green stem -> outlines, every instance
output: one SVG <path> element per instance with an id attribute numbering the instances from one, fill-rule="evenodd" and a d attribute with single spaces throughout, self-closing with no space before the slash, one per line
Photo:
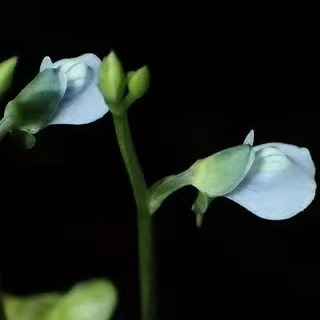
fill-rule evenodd
<path id="1" fill-rule="evenodd" d="M 13 121 L 9 118 L 4 117 L 0 122 L 0 142 L 7 133 L 12 129 L 13 125 Z"/>
<path id="2" fill-rule="evenodd" d="M 0 122 L 0 143 L 2 139 L 11 129 L 13 123 L 10 118 L 3 118 Z M 3 295 L 1 288 L 1 286 L 0 287 L 0 320 L 6 320 L 6 315 L 4 306 Z M 1 284 L 1 281 L 0 283 Z"/>
<path id="3" fill-rule="evenodd" d="M 137 209 L 137 213 L 139 262 L 141 312 L 141 320 L 154 320 L 156 315 L 155 306 L 156 306 L 154 268 L 152 221 L 148 206 L 148 191 L 142 171 L 137 157 L 131 135 L 126 112 L 121 115 L 113 115 L 113 119 L 115 127 L 118 142 L 124 163 L 129 176 L 135 199 Z"/>
<path id="4" fill-rule="evenodd" d="M 164 178 L 156 183 L 150 188 L 149 193 L 149 210 L 152 215 L 161 205 L 164 200 L 170 195 L 174 192 L 183 187 L 189 185 L 193 174 L 192 170 L 187 170 L 176 175 L 172 175 Z"/>

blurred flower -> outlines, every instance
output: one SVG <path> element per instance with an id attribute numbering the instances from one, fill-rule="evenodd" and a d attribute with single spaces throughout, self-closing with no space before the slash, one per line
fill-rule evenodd
<path id="1" fill-rule="evenodd" d="M 118 299 L 118 293 L 116 287 L 109 281 L 105 279 L 100 278 L 83 281 L 78 283 L 65 293 L 55 292 L 50 292 L 27 296 L 22 296 L 4 295 L 4 304 L 6 315 L 8 320 L 83 320 L 107 320 L 111 318 L 117 305 Z"/>

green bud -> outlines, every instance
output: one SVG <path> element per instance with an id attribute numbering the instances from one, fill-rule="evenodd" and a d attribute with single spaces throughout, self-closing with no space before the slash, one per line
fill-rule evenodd
<path id="1" fill-rule="evenodd" d="M 95 279 L 78 283 L 65 294 L 55 292 L 21 297 L 9 295 L 4 296 L 4 307 L 8 320 L 92 320 L 107 320 L 111 318 L 115 309 L 117 302 L 117 291 L 112 283 L 103 279 Z"/>
<path id="2" fill-rule="evenodd" d="M 3 94 L 9 89 L 12 83 L 13 76 L 15 68 L 17 64 L 18 59 L 17 57 L 13 57 L 11 58 L 6 60 L 1 63 L 0 64 L 0 98 L 2 98 Z"/>
<path id="3" fill-rule="evenodd" d="M 139 98 L 143 96 L 145 94 L 149 87 L 150 78 L 150 74 L 149 70 L 147 66 L 142 67 L 136 71 L 128 73 L 127 77 L 128 79 L 128 86 L 130 94 L 134 96 L 135 98 Z"/>
<path id="4" fill-rule="evenodd" d="M 117 293 L 115 288 L 112 283 L 102 279 L 96 279 L 77 284 L 65 295 L 61 299 L 45 318 L 45 320 L 105 320 L 110 319 L 114 312 L 117 301 Z"/>
<path id="5" fill-rule="evenodd" d="M 103 95 L 106 102 L 110 104 L 116 104 L 120 102 L 124 94 L 127 85 L 126 76 L 124 72 L 120 61 L 113 51 L 103 59 L 100 67 L 99 78 L 99 87 Z M 110 110 L 112 111 L 112 106 Z"/>
<path id="6" fill-rule="evenodd" d="M 250 145 L 240 145 L 226 149 L 206 158 L 197 161 L 188 169 L 193 172 L 191 184 L 197 188 L 198 190 L 211 197 L 221 196 L 230 192 L 236 188 L 246 175 L 252 164 L 254 159 L 254 154 Z M 202 204 L 200 211 L 205 210 L 206 204 Z"/>
<path id="7" fill-rule="evenodd" d="M 210 204 L 215 198 L 216 197 L 209 197 L 205 194 L 200 191 L 198 191 L 198 194 L 196 199 L 192 206 L 192 210 L 196 213 L 196 223 L 197 227 L 201 227 L 203 221 L 204 215 L 208 208 Z"/>
<path id="8" fill-rule="evenodd" d="M 4 297 L 4 305 L 6 314 L 8 320 L 43 320 L 48 311 L 54 307 L 57 303 L 61 297 L 61 294 L 55 293 L 45 293 L 36 295 L 22 297 L 14 296 L 9 295 Z"/>
<path id="9" fill-rule="evenodd" d="M 205 213 L 209 206 L 209 205 L 213 198 L 210 198 L 205 194 L 200 191 L 198 191 L 198 194 L 196 199 L 193 205 L 192 204 L 192 209 L 196 214 L 201 215 Z"/>
<path id="10" fill-rule="evenodd" d="M 137 71 L 130 71 L 128 72 L 127 73 L 127 83 L 129 83 L 131 78 L 135 73 Z"/>
<path id="11" fill-rule="evenodd" d="M 46 70 L 38 74 L 17 96 L 13 101 L 9 102 L 5 110 L 4 118 L 10 118 L 14 123 L 14 129 L 26 131 L 31 134 L 37 133 L 51 119 L 55 112 L 63 93 L 63 85 L 57 71 L 54 69 L 46 69 Z"/>

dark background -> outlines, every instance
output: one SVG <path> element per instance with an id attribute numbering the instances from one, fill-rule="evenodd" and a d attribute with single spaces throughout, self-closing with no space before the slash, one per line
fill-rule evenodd
<path id="1" fill-rule="evenodd" d="M 256 144 L 276 141 L 308 147 L 316 164 L 320 161 L 318 108 L 320 101 L 320 47 L 317 34 L 318 22 L 311 17 L 312 9 L 273 6 L 231 5 L 221 6 L 199 2 L 180 5 L 152 2 L 148 4 L 117 2 L 112 3 L 91 1 L 82 4 L 62 2 L 20 4 L 11 1 L 2 7 L 0 30 L 0 60 L 16 55 L 20 58 L 13 87 L 1 103 L 1 110 L 36 74 L 43 56 L 49 55 L 53 61 L 92 52 L 102 58 L 114 49 L 128 71 L 148 63 L 153 80 L 149 93 L 131 109 L 130 121 L 137 150 L 149 185 L 167 175 L 185 170 L 197 159 L 242 142 L 249 129 L 255 129 Z M 3 287 L 8 293 L 27 294 L 67 288 L 77 281 L 99 276 L 110 278 L 119 289 L 120 303 L 114 319 L 138 319 L 138 292 L 135 208 L 129 184 L 116 143 L 111 116 L 107 114 L 104 118 L 84 126 L 52 126 L 37 133 L 37 145 L 29 151 L 18 150 L 8 136 L 0 145 L 0 169 L 1 196 L 0 231 L 1 249 L 0 268 Z M 197 192 L 191 188 L 185 188 L 169 198 L 155 216 L 160 292 L 159 319 L 218 319 L 229 316 L 270 314 L 273 318 L 286 318 L 298 313 L 319 312 L 320 284 L 320 218 L 318 197 L 304 212 L 289 220 L 276 222 L 262 220 L 231 201 L 222 198 L 215 201 L 206 215 L 202 229 L 196 229 L 194 214 L 190 209 Z"/>

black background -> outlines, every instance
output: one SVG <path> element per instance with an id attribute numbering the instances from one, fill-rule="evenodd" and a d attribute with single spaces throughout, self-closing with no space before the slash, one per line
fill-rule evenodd
<path id="1" fill-rule="evenodd" d="M 255 144 L 276 141 L 307 147 L 318 165 L 320 148 L 318 140 L 320 91 L 320 47 L 317 32 L 318 22 L 311 17 L 314 8 L 281 8 L 277 5 L 221 5 L 198 2 L 189 4 L 104 2 L 89 1 L 81 3 L 6 3 L 1 12 L 1 39 L 0 60 L 16 55 L 20 57 L 13 88 L 1 102 L 1 110 L 37 73 L 42 58 L 48 54 L 53 61 L 92 52 L 102 58 L 114 49 L 128 71 L 148 63 L 153 81 L 148 94 L 131 108 L 129 121 L 148 185 L 167 175 L 185 170 L 197 159 L 242 142 L 249 129 L 255 129 Z M 16 294 L 27 294 L 67 288 L 75 282 L 102 275 L 114 281 L 120 292 L 120 303 L 114 319 L 138 319 L 138 292 L 135 206 L 115 138 L 111 116 L 107 114 L 104 118 L 84 126 L 51 126 L 38 133 L 36 146 L 31 151 L 21 151 L 15 147 L 9 137 L 2 142 L 0 148 L 1 211 L 0 215 L 1 275 L 4 290 Z M 190 209 L 197 192 L 191 188 L 185 188 L 169 198 L 155 216 L 160 292 L 159 319 L 219 319 L 229 315 L 270 315 L 283 318 L 301 312 L 318 312 L 320 293 L 320 222 L 318 197 L 304 212 L 289 220 L 276 222 L 262 220 L 234 203 L 222 198 L 215 201 L 206 215 L 203 226 L 199 231 L 195 225 L 195 217 Z"/>

